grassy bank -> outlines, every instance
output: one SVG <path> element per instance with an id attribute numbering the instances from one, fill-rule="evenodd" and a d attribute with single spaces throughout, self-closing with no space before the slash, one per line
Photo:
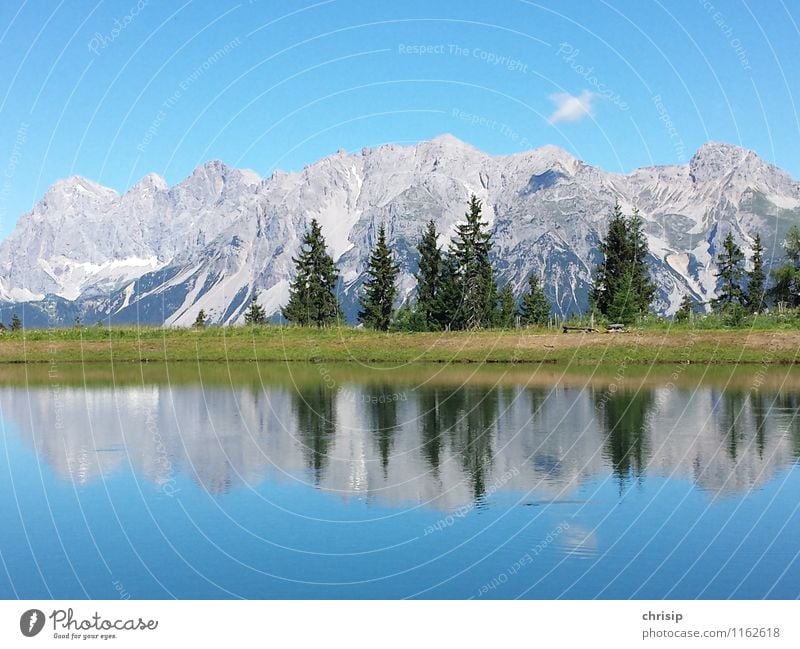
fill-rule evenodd
<path id="1" fill-rule="evenodd" d="M 489 330 L 473 332 L 431 333 L 383 333 L 347 327 L 324 329 L 284 328 L 276 326 L 194 329 L 95 327 L 4 332 L 0 336 L 0 363 L 86 363 L 234 361 L 349 361 L 365 363 L 390 363 L 431 362 L 435 363 L 484 362 L 548 363 L 575 365 L 666 364 L 676 363 L 729 364 L 797 363 L 800 359 L 800 331 L 792 328 L 708 329 L 682 325 L 673 327 L 654 326 L 623 334 L 587 333 L 562 334 L 560 330 Z"/>

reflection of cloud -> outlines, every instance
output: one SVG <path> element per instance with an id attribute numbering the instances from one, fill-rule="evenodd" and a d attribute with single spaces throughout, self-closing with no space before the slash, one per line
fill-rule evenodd
<path id="1" fill-rule="evenodd" d="M 568 93 L 556 93 L 548 97 L 555 103 L 556 109 L 548 119 L 551 124 L 563 122 L 573 122 L 578 121 L 587 116 L 592 116 L 593 112 L 592 103 L 596 96 L 592 91 L 585 90 L 578 96 L 573 96 Z"/>
<path id="2" fill-rule="evenodd" d="M 571 522 L 570 525 L 563 533 L 559 540 L 559 544 L 563 552 L 568 555 L 583 558 L 592 558 L 597 554 L 598 546 L 598 540 L 594 532 L 583 528 Z"/>

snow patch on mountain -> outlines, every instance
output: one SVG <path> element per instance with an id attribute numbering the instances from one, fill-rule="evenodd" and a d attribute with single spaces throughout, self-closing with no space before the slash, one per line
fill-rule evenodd
<path id="1" fill-rule="evenodd" d="M 428 220 L 436 221 L 444 248 L 463 219 L 472 192 L 483 201 L 484 217 L 494 232 L 499 283 L 510 282 L 520 293 L 531 271 L 542 277 L 556 311 L 566 314 L 585 308 L 593 267 L 598 262 L 597 244 L 604 232 L 615 200 L 628 212 L 638 209 L 644 221 L 653 275 L 659 288 L 657 306 L 663 313 L 673 313 L 685 292 L 707 301 L 716 293 L 715 258 L 719 242 L 730 231 L 748 253 L 756 229 L 780 243 L 787 228 L 800 219 L 800 187 L 788 174 L 741 147 L 716 143 L 704 144 L 687 164 L 642 168 L 625 175 L 605 172 L 552 145 L 508 156 L 490 156 L 448 134 L 411 146 L 388 144 L 354 153 L 340 151 L 295 173 L 277 171 L 264 180 L 255 171 L 235 169 L 215 160 L 203 164 L 172 188 L 158 174 L 148 174 L 123 194 L 78 176 L 55 183 L 0 246 L 0 302 L 9 303 L 55 300 L 52 308 L 80 312 L 86 321 L 104 318 L 190 326 L 201 307 L 213 322 L 240 323 L 253 294 L 273 316 L 286 301 L 300 240 L 311 218 L 317 218 L 340 270 L 344 311 L 353 318 L 371 246 L 382 222 L 401 266 L 400 294 L 404 300 L 414 292 L 418 239 Z"/>

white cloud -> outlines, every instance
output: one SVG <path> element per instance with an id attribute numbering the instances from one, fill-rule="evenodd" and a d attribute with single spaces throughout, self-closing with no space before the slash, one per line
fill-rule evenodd
<path id="1" fill-rule="evenodd" d="M 597 95 L 585 89 L 579 96 L 573 96 L 568 93 L 558 93 L 550 95 L 549 99 L 555 103 L 556 109 L 548 119 L 551 124 L 555 124 L 561 122 L 575 122 L 587 116 L 593 116 L 593 110 L 592 103 Z"/>

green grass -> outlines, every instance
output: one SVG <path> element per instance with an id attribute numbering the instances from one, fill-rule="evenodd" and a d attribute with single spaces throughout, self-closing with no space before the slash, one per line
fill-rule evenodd
<path id="1" fill-rule="evenodd" d="M 347 361 L 367 363 L 466 362 L 478 363 L 499 362 L 601 365 L 670 363 L 796 363 L 800 347 L 800 330 L 788 323 L 784 325 L 756 318 L 748 327 L 733 329 L 699 320 L 692 324 L 673 325 L 659 321 L 644 323 L 636 331 L 625 334 L 564 334 L 558 329 L 487 330 L 474 332 L 420 333 L 384 333 L 348 327 L 317 329 L 272 326 L 254 327 L 212 327 L 205 329 L 175 329 L 155 327 L 93 327 L 3 332 L 0 336 L 0 363 L 176 362 L 283 361 Z"/>

